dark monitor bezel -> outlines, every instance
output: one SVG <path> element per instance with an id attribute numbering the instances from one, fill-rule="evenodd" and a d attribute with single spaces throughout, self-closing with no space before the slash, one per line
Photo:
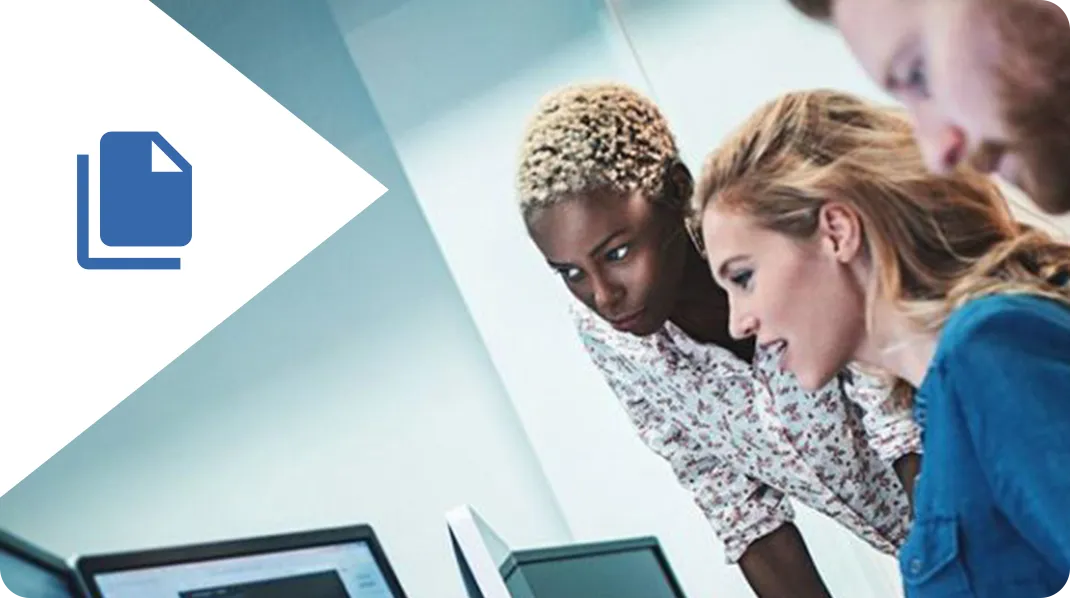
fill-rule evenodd
<path id="1" fill-rule="evenodd" d="M 76 573 L 67 563 L 57 556 L 41 548 L 10 532 L 0 529 L 0 550 L 5 550 L 19 558 L 59 576 L 64 580 L 69 593 L 73 596 L 82 596 L 77 580 Z"/>
<path id="2" fill-rule="evenodd" d="M 677 598 L 686 598 L 686 595 L 661 546 L 656 537 L 640 537 L 620 540 L 582 543 L 544 548 L 538 548 L 513 551 L 499 569 L 502 580 L 507 580 L 523 565 L 570 559 L 580 557 L 584 558 L 640 550 L 646 550 L 653 553 Z"/>
<path id="3" fill-rule="evenodd" d="M 367 524 L 261 536 L 231 540 L 79 557 L 75 564 L 75 569 L 89 598 L 104 598 L 96 580 L 99 575 L 197 562 L 250 556 L 357 542 L 363 542 L 367 544 L 391 592 L 398 598 L 407 598 L 391 564 L 373 528 Z"/>

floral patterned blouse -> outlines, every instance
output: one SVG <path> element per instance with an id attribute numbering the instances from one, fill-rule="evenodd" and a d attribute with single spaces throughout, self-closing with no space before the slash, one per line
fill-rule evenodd
<path id="1" fill-rule="evenodd" d="M 724 545 L 728 563 L 736 563 L 750 544 L 795 518 L 789 498 L 799 501 L 839 522 L 878 550 L 894 556 L 909 532 L 909 500 L 891 464 L 903 455 L 921 452 L 920 434 L 909 409 L 889 409 L 888 388 L 874 378 L 853 370 L 817 393 L 802 392 L 793 375 L 778 367 L 780 354 L 759 349 L 750 365 L 722 347 L 696 342 L 671 322 L 654 334 L 644 338 L 619 332 L 582 304 L 575 303 L 572 312 L 587 351 L 619 399 L 644 443 L 669 463 L 681 484 L 690 492 Z"/>

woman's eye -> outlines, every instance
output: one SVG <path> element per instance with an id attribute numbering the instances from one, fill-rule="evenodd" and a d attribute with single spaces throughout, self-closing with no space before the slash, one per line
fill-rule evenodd
<path id="1" fill-rule="evenodd" d="M 749 270 L 744 270 L 734 274 L 730 277 L 730 281 L 737 286 L 745 290 L 748 288 L 753 276 L 753 271 Z"/>
<path id="2" fill-rule="evenodd" d="M 919 57 L 911 62 L 907 68 L 898 79 L 896 86 L 901 91 L 918 97 L 925 98 L 929 97 L 929 86 L 926 67 L 923 59 Z"/>
<path id="3" fill-rule="evenodd" d="M 607 257 L 610 261 L 619 261 L 623 259 L 628 255 L 629 249 L 629 245 L 623 245 L 612 250 L 608 252 Z"/>
<path id="4" fill-rule="evenodd" d="M 583 279 L 583 272 L 578 268 L 563 268 L 559 270 L 559 274 L 568 282 L 575 283 Z"/>
<path id="5" fill-rule="evenodd" d="M 927 74 L 925 70 L 924 65 L 920 59 L 913 63 L 908 75 L 908 85 L 912 88 L 926 95 L 928 94 L 928 87 Z"/>

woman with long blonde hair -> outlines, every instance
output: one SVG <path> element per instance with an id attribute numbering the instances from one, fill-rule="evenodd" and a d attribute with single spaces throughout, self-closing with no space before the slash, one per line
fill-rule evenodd
<path id="1" fill-rule="evenodd" d="M 785 94 L 761 107 L 707 159 L 694 193 L 688 224 L 717 281 L 728 291 L 732 334 L 782 351 L 783 363 L 806 388 L 819 388 L 851 362 L 871 366 L 916 390 L 915 417 L 922 424 L 924 464 L 914 491 L 915 522 L 899 557 L 908 597 L 987 596 L 1049 597 L 1064 587 L 1070 574 L 1070 346 L 1070 247 L 1016 221 L 998 188 L 984 175 L 962 166 L 946 178 L 930 174 L 913 139 L 911 125 L 902 114 L 845 93 L 813 90 Z"/>

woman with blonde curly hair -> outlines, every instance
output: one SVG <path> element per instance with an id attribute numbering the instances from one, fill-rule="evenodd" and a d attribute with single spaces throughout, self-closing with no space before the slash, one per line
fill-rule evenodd
<path id="1" fill-rule="evenodd" d="M 910 123 L 900 113 L 843 93 L 817 90 L 786 94 L 760 108 L 707 159 L 692 201 L 689 223 L 715 277 L 729 295 L 732 333 L 738 338 L 755 337 L 759 346 L 783 349 L 783 364 L 809 389 L 820 388 L 849 363 L 857 362 L 894 375 L 900 384 L 916 389 L 915 414 L 922 425 L 925 462 L 915 490 L 915 523 L 899 557 L 908 598 L 958 596 L 1043 598 L 1060 591 L 1070 574 L 1070 468 L 1070 247 L 1016 221 L 996 186 L 981 173 L 963 167 L 946 177 L 930 175 L 913 140 Z"/>
<path id="2" fill-rule="evenodd" d="M 524 136 L 517 177 L 520 210 L 535 245 L 571 293 L 575 325 L 591 358 L 621 402 L 643 442 L 671 466 L 681 485 L 690 492 L 723 545 L 727 561 L 737 564 L 760 597 L 827 598 L 828 594 L 794 521 L 793 499 L 825 514 L 880 551 L 895 555 L 909 528 L 909 489 L 917 469 L 919 434 L 909 410 L 884 409 L 889 389 L 871 376 L 845 374 L 808 393 L 800 390 L 794 377 L 779 368 L 777 354 L 754 346 L 753 339 L 734 341 L 729 334 L 726 294 L 716 283 L 686 232 L 684 214 L 694 181 L 681 159 L 667 121 L 652 102 L 630 88 L 613 84 L 576 85 L 552 93 L 540 102 Z"/>

